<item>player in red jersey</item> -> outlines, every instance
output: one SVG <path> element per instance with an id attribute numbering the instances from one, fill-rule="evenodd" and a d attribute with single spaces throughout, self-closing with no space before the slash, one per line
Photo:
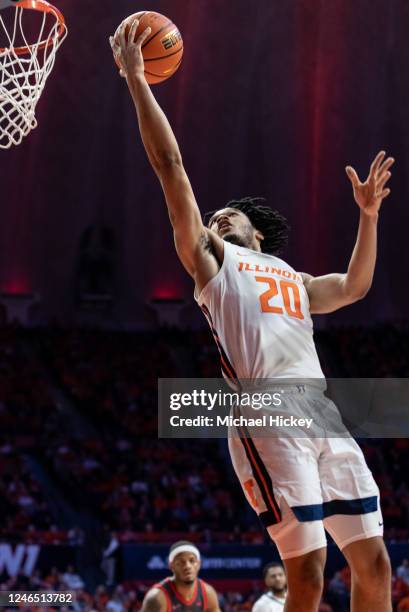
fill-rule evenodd
<path id="1" fill-rule="evenodd" d="M 187 541 L 179 541 L 171 546 L 169 554 L 169 567 L 173 575 L 160 582 L 147 592 L 142 607 L 142 612 L 220 612 L 216 590 L 198 577 L 200 566 L 200 553 L 195 545 Z"/>

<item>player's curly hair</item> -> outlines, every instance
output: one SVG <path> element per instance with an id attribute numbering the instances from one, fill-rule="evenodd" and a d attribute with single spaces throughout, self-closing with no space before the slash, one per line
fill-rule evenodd
<path id="1" fill-rule="evenodd" d="M 266 199 L 261 197 L 247 197 L 237 200 L 235 199 L 228 202 L 223 208 L 232 208 L 237 209 L 244 213 L 249 219 L 255 229 L 260 231 L 264 237 L 260 246 L 262 252 L 273 255 L 279 255 L 287 245 L 290 227 L 285 217 L 278 212 L 265 205 Z M 204 214 L 204 223 L 207 225 L 211 218 L 217 211 L 217 210 Z"/>

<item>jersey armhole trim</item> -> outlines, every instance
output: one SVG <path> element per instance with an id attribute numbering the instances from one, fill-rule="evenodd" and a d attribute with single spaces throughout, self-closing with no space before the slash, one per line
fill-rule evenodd
<path id="1" fill-rule="evenodd" d="M 159 589 L 165 596 L 167 605 L 167 612 L 172 612 L 172 607 L 171 600 L 169 594 L 167 590 L 164 586 L 159 583 L 157 584 L 155 584 L 154 587 Z"/>
<path id="2" fill-rule="evenodd" d="M 203 596 L 203 605 L 205 611 L 207 609 L 208 599 L 206 588 L 206 584 L 203 580 L 199 579 L 202 592 Z"/>
<path id="3" fill-rule="evenodd" d="M 307 288 L 304 281 L 303 276 L 302 277 L 303 273 L 301 272 L 296 272 L 301 276 L 302 286 L 302 287 L 305 293 L 308 304 L 308 308 L 310 316 L 311 316 L 311 307 L 310 300 Z"/>

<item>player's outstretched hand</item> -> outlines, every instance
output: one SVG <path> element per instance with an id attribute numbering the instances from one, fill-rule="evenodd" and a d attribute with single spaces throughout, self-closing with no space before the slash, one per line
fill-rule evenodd
<path id="1" fill-rule="evenodd" d="M 360 181 L 356 172 L 351 166 L 347 166 L 345 169 L 353 187 L 354 197 L 356 202 L 362 211 L 369 216 L 377 215 L 383 200 L 390 194 L 390 189 L 385 186 L 391 175 L 389 169 L 395 161 L 391 156 L 385 159 L 385 151 L 380 151 L 371 164 L 369 174 L 365 182 Z"/>
<path id="2" fill-rule="evenodd" d="M 129 17 L 121 23 L 114 36 L 109 38 L 109 41 L 113 52 L 114 58 L 120 69 L 120 75 L 125 78 L 130 74 L 139 75 L 144 73 L 144 62 L 141 48 L 144 41 L 149 35 L 151 31 L 150 27 L 146 28 L 135 41 L 135 33 L 139 25 L 139 20 L 135 18 L 129 29 Z M 126 34 L 127 27 L 129 31 L 128 36 Z"/>

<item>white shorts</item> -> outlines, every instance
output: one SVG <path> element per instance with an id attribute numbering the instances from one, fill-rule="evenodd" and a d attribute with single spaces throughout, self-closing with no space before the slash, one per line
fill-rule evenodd
<path id="1" fill-rule="evenodd" d="M 252 436 L 248 429 L 247 436 L 240 437 L 236 428 L 229 430 L 229 448 L 233 465 L 247 499 L 267 529 L 278 549 L 282 559 L 296 557 L 326 546 L 325 528 L 340 549 L 357 540 L 383 535 L 383 522 L 379 500 L 379 490 L 357 443 L 350 437 L 309 438 L 277 437 L 276 430 L 271 437 Z M 294 386 L 285 390 L 285 407 L 287 414 L 311 413 L 311 401 L 322 414 L 333 413 L 337 410 L 334 404 L 321 393 Z"/>

